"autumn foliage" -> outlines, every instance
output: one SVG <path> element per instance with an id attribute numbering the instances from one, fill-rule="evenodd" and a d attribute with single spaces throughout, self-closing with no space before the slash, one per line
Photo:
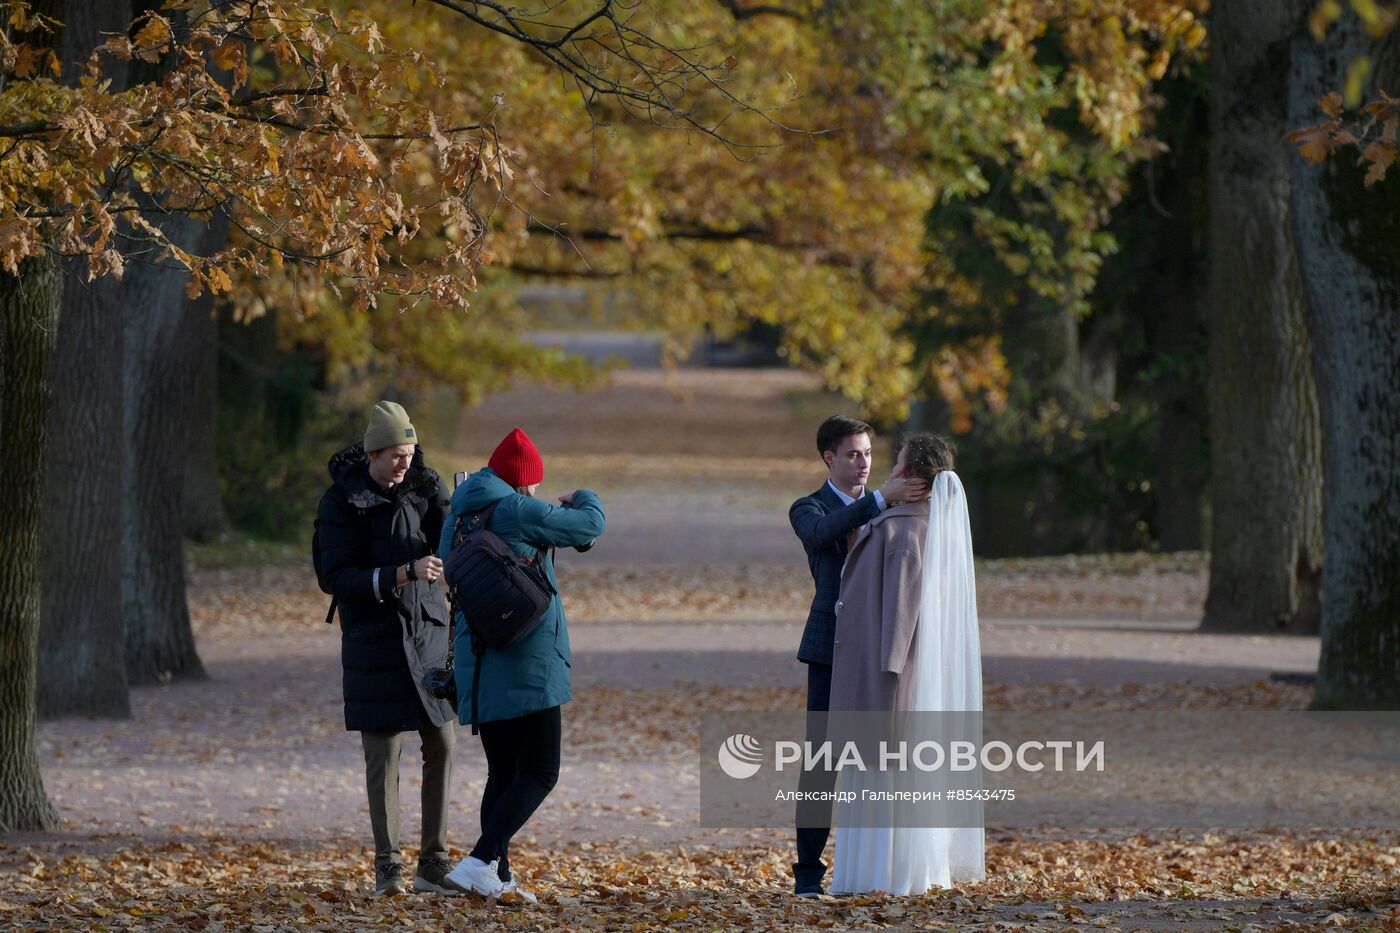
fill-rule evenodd
<path id="1" fill-rule="evenodd" d="M 196 12 L 176 6 L 144 16 L 131 37 L 112 36 L 95 52 L 76 87 L 58 83 L 56 56 L 4 39 L 3 58 L 13 77 L 0 98 L 0 119 L 10 147 L 0 167 L 0 264 L 13 275 L 23 259 L 46 252 L 86 257 L 89 275 L 116 274 L 131 260 L 171 263 L 191 269 L 190 294 L 230 292 L 241 269 L 258 276 L 274 275 L 290 258 L 352 285 L 357 305 L 370 306 L 380 292 L 427 298 L 444 305 L 465 306 L 486 231 L 470 200 L 478 185 L 492 183 L 503 172 L 500 152 L 489 124 L 447 125 L 413 101 L 404 75 L 419 68 L 418 52 L 386 48 L 375 22 L 353 14 L 343 18 L 305 6 L 259 3 L 214 4 Z M 225 208 L 242 235 L 236 244 L 212 256 L 198 256 L 171 242 L 150 217 L 164 212 L 207 216 Z M 164 78 L 115 93 L 103 76 L 104 63 L 134 61 L 168 64 Z M 401 248 L 430 221 L 439 246 L 432 256 L 405 260 Z M 15 31 L 39 32 L 53 26 L 32 16 L 24 3 L 11 3 L 8 20 Z"/>
<path id="2" fill-rule="evenodd" d="M 91 275 L 116 272 L 129 260 L 171 262 L 192 269 L 191 289 L 228 293 L 243 314 L 286 308 L 285 340 L 325 340 L 337 372 L 365 365 L 358 326 L 343 313 L 391 299 L 373 325 L 404 372 L 452 382 L 473 398 L 484 386 L 452 363 L 450 348 L 473 347 L 487 369 L 579 377 L 560 360 L 545 360 L 513 341 L 515 283 L 544 276 L 619 288 L 643 325 L 665 327 L 681 345 L 704 326 L 723 338 L 757 321 L 781 327 L 783 352 L 883 418 L 904 414 L 911 397 L 934 390 L 950 401 L 960 424 L 977 398 L 997 404 L 1008 375 L 994 335 L 929 346 L 916 335 L 922 321 L 949 322 L 1034 297 L 1080 306 L 1113 242 L 1102 229 L 1135 161 L 1152 157 L 1153 83 L 1202 45 L 1204 0 L 1098 0 L 1068 5 L 1026 0 L 981 4 L 757 5 L 711 2 L 672 8 L 629 7 L 626 32 L 611 4 L 566 3 L 524 26 L 483 8 L 474 29 L 437 4 L 245 2 L 171 4 L 100 47 L 76 88 L 54 81 L 55 58 L 13 38 L 1 50 L 12 78 L 0 96 L 0 128 L 12 148 L 0 172 L 0 260 L 8 269 L 46 249 L 86 257 Z M 229 211 L 236 233 L 227 250 L 201 257 L 167 240 L 152 213 Z M 104 62 L 164 63 L 165 78 L 115 93 L 102 79 Z M 466 307 L 486 264 L 496 266 L 469 326 L 431 310 Z M 49 28 L 23 2 L 6 4 L 16 36 Z M 1000 274 L 972 275 L 956 259 L 970 250 L 989 254 Z M 928 223 L 936 206 L 958 205 L 956 223 Z"/>

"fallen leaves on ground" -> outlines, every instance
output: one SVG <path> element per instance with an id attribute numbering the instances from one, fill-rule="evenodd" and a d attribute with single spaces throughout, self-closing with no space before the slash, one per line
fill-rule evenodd
<path id="1" fill-rule="evenodd" d="M 1400 929 L 1400 834 L 1334 830 L 1191 833 L 1180 829 L 1135 833 L 1053 829 L 988 833 L 987 881 L 907 899 L 874 894 L 806 902 L 790 896 L 790 843 L 786 830 L 705 830 L 695 825 L 693 776 L 699 713 L 727 710 L 796 710 L 804 704 L 801 688 L 678 681 L 665 687 L 583 686 L 565 715 L 567 778 L 515 844 L 513 870 L 542 900 L 535 908 L 429 895 L 374 899 L 356 739 L 339 730 L 334 637 L 318 638 L 326 601 L 300 567 L 231 567 L 194 570 L 193 620 L 204 646 L 220 646 L 223 680 L 137 691 L 131 723 L 67 721 L 41 729 L 45 769 L 62 774 L 63 807 L 76 824 L 63 834 L 0 845 L 0 927 L 17 929 L 362 930 L 402 927 L 427 930 L 640 930 L 1201 928 Z M 810 584 L 804 568 L 570 568 L 569 610 L 577 622 L 691 618 L 801 616 Z M 1205 565 L 1194 559 L 1125 558 L 1101 561 L 991 562 L 978 570 L 984 614 L 1024 607 L 1027 613 L 1160 613 L 1163 606 L 1199 608 Z M 1262 680 L 1235 684 L 986 684 L 988 710 L 1132 710 L 1303 709 L 1312 696 L 1306 685 Z M 457 820 L 467 820 L 482 776 L 479 749 L 462 734 Z M 416 800 L 417 770 L 405 754 L 405 801 Z M 263 640 L 278 656 L 242 650 Z M 135 807 L 137 823 L 117 811 Z"/>
<path id="2" fill-rule="evenodd" d="M 884 928 L 1037 930 L 1075 927 L 1245 929 L 1246 925 L 1400 930 L 1400 838 L 1337 838 L 1324 835 L 1195 835 L 1164 833 L 1093 839 L 994 835 L 987 842 L 987 880 L 911 898 L 873 894 L 806 901 L 790 896 L 789 851 L 779 845 L 727 848 L 696 846 L 630 852 L 601 841 L 564 850 L 529 850 L 513 854 L 513 872 L 541 901 L 535 906 L 500 904 L 472 897 L 426 895 L 374 898 L 370 891 L 369 852 L 351 845 L 311 850 L 213 837 L 91 854 L 58 854 L 29 847 L 0 847 L 0 924 L 12 929 L 168 930 L 368 930 L 390 926 L 429 930 L 748 930 Z"/>

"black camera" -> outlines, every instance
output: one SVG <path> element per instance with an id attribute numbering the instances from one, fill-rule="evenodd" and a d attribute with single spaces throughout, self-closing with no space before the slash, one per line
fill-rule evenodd
<path id="1" fill-rule="evenodd" d="M 422 685 L 430 696 L 439 699 L 444 699 L 450 702 L 454 709 L 457 707 L 457 692 L 454 671 L 450 668 L 432 668 L 422 677 Z"/>

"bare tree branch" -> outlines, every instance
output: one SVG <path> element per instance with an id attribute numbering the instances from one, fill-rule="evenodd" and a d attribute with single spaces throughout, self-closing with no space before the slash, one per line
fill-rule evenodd
<path id="1" fill-rule="evenodd" d="M 732 110 L 756 112 L 774 129 L 796 132 L 730 92 L 722 82 L 728 68 L 720 65 L 705 65 L 688 55 L 688 50 L 669 46 L 649 33 L 631 25 L 618 11 L 616 0 L 598 0 L 598 7 L 572 25 L 522 19 L 518 10 L 488 0 L 426 0 L 532 49 L 592 94 L 614 98 L 641 118 L 660 125 L 675 121 L 716 139 L 730 151 L 769 148 L 777 143 L 738 140 L 719 131 L 731 114 L 710 122 L 693 113 L 687 100 L 699 92 L 690 85 L 697 81 L 700 89 L 717 93 Z M 632 65 L 636 76 L 625 80 L 612 77 L 586 53 L 586 45 L 601 50 L 607 59 Z M 526 29 L 526 23 L 539 29 L 560 31 L 560 36 L 550 38 Z M 587 30 L 589 26 L 606 24 L 606 30 Z"/>
<path id="2" fill-rule="evenodd" d="M 715 241 L 720 242 L 746 240 L 772 244 L 776 239 L 768 229 L 755 225 L 747 225 L 742 227 L 727 229 L 699 228 L 695 227 L 668 230 L 661 234 L 662 239 Z M 622 235 L 613 231 L 594 228 L 573 232 L 566 231 L 562 225 L 554 226 L 533 219 L 527 224 L 526 231 L 533 234 L 547 234 L 566 238 L 575 238 L 587 241 L 620 241 L 624 239 Z"/>
<path id="3" fill-rule="evenodd" d="M 721 6 L 730 12 L 734 19 L 739 21 L 765 15 L 771 15 L 787 17 L 799 21 L 805 21 L 806 17 L 802 12 L 789 8 L 768 4 L 746 5 L 739 0 L 717 0 Z"/>

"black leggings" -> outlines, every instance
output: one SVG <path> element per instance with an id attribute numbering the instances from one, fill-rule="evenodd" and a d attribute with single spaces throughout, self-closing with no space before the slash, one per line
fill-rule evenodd
<path id="1" fill-rule="evenodd" d="M 503 882 L 509 880 L 508 847 L 512 838 L 525 824 L 556 784 L 559 775 L 561 744 L 561 708 L 556 706 L 521 717 L 479 724 L 478 729 L 488 765 L 488 774 L 481 805 L 482 833 L 470 855 L 488 863 L 499 858 L 498 875 Z"/>

